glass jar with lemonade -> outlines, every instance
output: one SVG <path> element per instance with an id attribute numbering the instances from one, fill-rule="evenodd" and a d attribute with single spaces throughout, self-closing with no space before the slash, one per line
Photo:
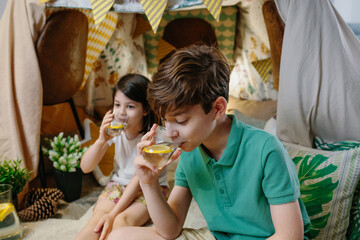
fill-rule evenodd
<path id="1" fill-rule="evenodd" d="M 22 239 L 22 228 L 15 208 L 12 202 L 12 186 L 8 184 L 0 184 L 0 240 L 13 240 Z"/>
<path id="2" fill-rule="evenodd" d="M 164 142 L 146 147 L 143 149 L 143 153 L 144 159 L 148 161 L 153 165 L 159 169 L 163 168 L 167 163 L 171 156 L 173 152 L 176 148 L 172 147 L 171 143 Z"/>
<path id="3" fill-rule="evenodd" d="M 162 169 L 167 163 L 170 158 L 177 148 L 178 144 L 173 142 L 172 140 L 165 135 L 166 130 L 163 126 L 159 126 L 156 130 L 155 143 L 154 145 L 148 146 L 143 149 L 143 155 L 144 159 L 151 163 L 151 164 L 159 169 Z"/>
<path id="4" fill-rule="evenodd" d="M 112 121 L 108 127 L 106 129 L 107 134 L 113 137 L 120 136 L 124 130 L 127 124 L 127 116 L 125 117 L 119 118 L 116 114 L 115 108 L 113 111 L 114 117 Z"/>

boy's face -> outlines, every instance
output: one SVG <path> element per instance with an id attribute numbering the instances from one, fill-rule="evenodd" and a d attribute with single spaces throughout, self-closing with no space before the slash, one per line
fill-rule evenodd
<path id="1" fill-rule="evenodd" d="M 166 135 L 172 138 L 173 141 L 180 142 L 180 148 L 184 151 L 188 152 L 193 150 L 201 144 L 206 144 L 206 141 L 209 137 L 213 130 L 215 126 L 215 116 L 213 107 L 208 114 L 205 114 L 204 110 L 200 104 L 193 106 L 184 108 L 180 111 L 171 111 L 166 113 L 165 117 Z"/>

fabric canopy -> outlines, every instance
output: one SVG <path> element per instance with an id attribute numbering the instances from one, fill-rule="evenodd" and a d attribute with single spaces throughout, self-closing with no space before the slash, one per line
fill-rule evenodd
<path id="1" fill-rule="evenodd" d="M 285 23 L 285 29 L 282 50 L 280 73 L 277 116 L 277 134 L 281 140 L 306 146 L 312 146 L 313 137 L 317 136 L 329 141 L 360 140 L 360 42 L 333 6 L 330 0 L 275 0 L 280 15 Z"/>
<path id="2" fill-rule="evenodd" d="M 8 0 L 6 8 L 0 22 L 0 50 L 1 54 L 0 63 L 0 100 L 1 104 L 0 113 L 0 160 L 5 158 L 13 160 L 19 158 L 23 160 L 23 165 L 33 171 L 33 177 L 36 176 L 39 157 L 40 128 L 42 108 L 42 87 L 41 76 L 34 44 L 37 40 L 38 34 L 44 26 L 46 20 L 45 13 L 45 6 L 40 6 L 39 0 Z"/>

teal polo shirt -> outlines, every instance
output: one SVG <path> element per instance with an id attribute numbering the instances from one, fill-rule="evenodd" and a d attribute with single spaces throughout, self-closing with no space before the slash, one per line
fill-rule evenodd
<path id="1" fill-rule="evenodd" d="M 182 153 L 175 175 L 175 185 L 189 188 L 201 211 L 211 231 L 218 240 L 229 239 L 266 239 L 275 232 L 271 217 L 270 204 L 274 205 L 287 203 L 299 199 L 305 228 L 309 230 L 310 222 L 303 204 L 299 198 L 300 194 L 299 183 L 295 166 L 284 147 L 277 137 L 259 129 L 244 124 L 231 115 L 232 125 L 226 148 L 222 156 L 217 162 L 206 154 L 202 146 L 200 146 L 191 152 Z"/>

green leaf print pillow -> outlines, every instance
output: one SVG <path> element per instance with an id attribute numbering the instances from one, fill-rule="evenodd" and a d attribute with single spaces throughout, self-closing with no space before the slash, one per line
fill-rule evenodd
<path id="1" fill-rule="evenodd" d="M 313 239 L 321 239 L 332 240 L 345 239 L 346 233 L 349 223 L 350 210 L 353 196 L 360 176 L 360 153 L 358 148 L 345 151 L 326 151 L 304 147 L 287 143 L 284 144 L 296 166 L 300 183 L 301 198 L 307 210 L 312 225 L 309 237 Z"/>
<path id="2" fill-rule="evenodd" d="M 349 226 L 346 234 L 348 240 L 356 240 L 360 239 L 360 183 L 358 183 L 353 197 L 351 209 L 350 214 Z M 332 151 L 339 151 L 352 149 L 356 148 L 360 148 L 360 141 L 341 141 L 339 142 L 327 141 L 318 137 L 314 137 L 314 144 L 317 149 Z"/>

